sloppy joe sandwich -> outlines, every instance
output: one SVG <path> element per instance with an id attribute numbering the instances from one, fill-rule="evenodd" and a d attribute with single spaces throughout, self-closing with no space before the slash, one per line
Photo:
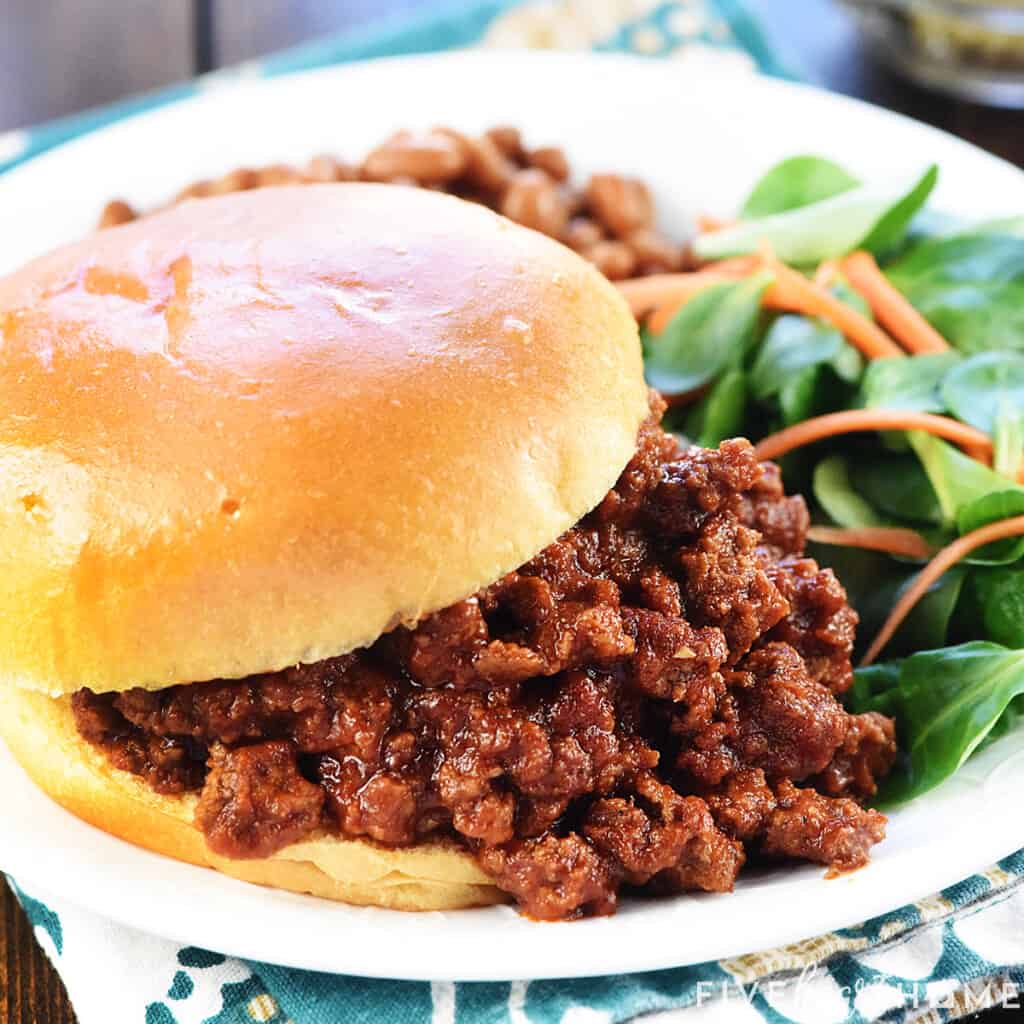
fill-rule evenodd
<path id="1" fill-rule="evenodd" d="M 130 842 L 256 883 L 357 903 L 412 910 L 468 907 L 509 900 L 542 920 L 612 912 L 622 892 L 729 891 L 746 860 L 805 858 L 841 869 L 859 866 L 884 833 L 884 817 L 862 806 L 894 759 L 893 723 L 879 714 L 849 715 L 836 698 L 849 686 L 855 617 L 836 578 L 803 554 L 808 512 L 742 439 L 699 450 L 660 429 L 661 400 L 645 388 L 636 323 L 614 287 L 572 250 L 477 205 L 437 193 L 391 185 L 345 183 L 276 188 L 190 201 L 65 247 L 0 282 L 0 733 L 37 785 L 74 814 Z"/>

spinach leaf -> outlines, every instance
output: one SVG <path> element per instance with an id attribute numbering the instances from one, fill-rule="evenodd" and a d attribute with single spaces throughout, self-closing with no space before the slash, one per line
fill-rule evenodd
<path id="1" fill-rule="evenodd" d="M 938 180 L 938 168 L 933 164 L 910 191 L 887 210 L 874 226 L 868 236 L 861 242 L 859 247 L 874 253 L 881 253 L 898 243 L 903 237 L 912 220 L 928 199 Z"/>
<path id="2" fill-rule="evenodd" d="M 668 394 L 688 392 L 707 384 L 727 368 L 737 367 L 742 360 L 759 321 L 761 296 L 773 279 L 769 272 L 761 272 L 743 281 L 716 285 L 700 292 L 687 302 L 657 339 L 648 339 L 644 349 L 647 381 L 654 387 Z"/>
<path id="3" fill-rule="evenodd" d="M 1024 647 L 1024 566 L 979 567 L 971 573 L 965 596 L 972 611 L 972 624 L 990 640 L 1012 647 Z"/>
<path id="4" fill-rule="evenodd" d="M 939 388 L 949 372 L 959 361 L 961 357 L 954 352 L 903 357 L 892 357 L 873 360 L 869 363 L 862 380 L 859 404 L 869 408 L 886 408 L 925 412 L 945 412 L 946 405 Z"/>
<path id="5" fill-rule="evenodd" d="M 959 233 L 917 243 L 885 270 L 890 280 L 951 344 L 967 354 L 995 349 L 1024 351 L 1024 218 L 998 222 Z"/>
<path id="6" fill-rule="evenodd" d="M 829 198 L 858 186 L 860 182 L 838 165 L 823 158 L 812 156 L 797 156 L 782 161 L 765 173 L 755 186 L 741 209 L 741 217 L 745 219 L 757 218 L 801 207 Z"/>
<path id="7" fill-rule="evenodd" d="M 920 523 L 937 524 L 942 523 L 942 513 L 934 490 L 919 460 L 913 455 L 880 455 L 875 457 L 854 459 L 850 466 L 850 475 L 854 488 L 883 513 L 892 517 Z"/>
<path id="8" fill-rule="evenodd" d="M 808 264 L 842 255 L 868 243 L 887 246 L 897 239 L 926 200 L 936 181 L 938 170 L 933 166 L 909 188 L 902 192 L 875 185 L 863 185 L 805 206 L 744 221 L 732 227 L 698 236 L 694 243 L 695 252 L 701 259 L 710 260 L 754 252 L 766 240 L 780 259 L 788 263 Z"/>
<path id="9" fill-rule="evenodd" d="M 693 409 L 686 421 L 684 431 L 698 445 L 709 448 L 717 447 L 724 439 L 736 436 L 742 432 L 746 402 L 747 390 L 746 377 L 742 370 L 735 369 L 727 372 L 718 379 L 710 391 Z"/>
<path id="10" fill-rule="evenodd" d="M 959 419 L 991 435 L 995 432 L 996 417 L 1002 409 L 1024 409 L 1024 354 L 1002 351 L 977 354 L 950 368 L 941 382 L 941 394 L 946 407 Z"/>
<path id="11" fill-rule="evenodd" d="M 978 640 L 961 645 L 914 653 L 895 666 L 879 666 L 857 672 L 857 681 L 848 698 L 853 710 L 885 710 L 896 715 L 903 737 L 903 747 L 907 757 L 903 770 L 892 777 L 883 795 L 888 801 L 902 802 L 926 792 L 956 772 L 992 731 L 1014 699 L 1024 693 L 1024 651 Z"/>
<path id="12" fill-rule="evenodd" d="M 957 517 L 957 525 L 960 533 L 965 534 L 988 524 L 1012 517 L 1024 515 L 1024 487 L 1013 487 L 1008 489 L 985 494 L 961 508 Z M 973 563 L 997 565 L 1015 562 L 1024 557 L 1024 537 L 1011 537 L 986 545 L 971 554 L 968 559 Z"/>
<path id="13" fill-rule="evenodd" d="M 998 492 L 1024 490 L 1010 483 L 1007 479 L 938 438 L 918 431 L 912 431 L 906 435 L 920 460 L 938 499 L 944 522 L 951 524 L 956 523 L 962 509 L 978 499 Z"/>
<path id="14" fill-rule="evenodd" d="M 763 400 L 780 392 L 793 375 L 808 367 L 835 360 L 846 344 L 840 332 L 818 321 L 798 315 L 783 315 L 772 324 L 759 348 L 750 375 L 751 392 L 757 398 Z"/>
<path id="15" fill-rule="evenodd" d="M 885 522 L 868 501 L 855 490 L 851 482 L 846 459 L 839 455 L 832 455 L 818 463 L 813 476 L 813 492 L 816 500 L 833 521 L 841 527 L 854 528 L 865 526 L 883 526 Z"/>
<path id="16" fill-rule="evenodd" d="M 847 407 L 850 397 L 850 387 L 835 371 L 830 363 L 820 363 L 797 371 L 781 389 L 778 395 L 779 408 L 783 425 L 788 426 L 809 418 Z"/>
<path id="17" fill-rule="evenodd" d="M 996 473 L 1010 479 L 1017 479 L 1020 468 L 1024 460 L 1024 408 L 1020 407 L 1015 408 L 1004 405 L 996 415 L 993 436 L 994 455 L 993 466 Z"/>

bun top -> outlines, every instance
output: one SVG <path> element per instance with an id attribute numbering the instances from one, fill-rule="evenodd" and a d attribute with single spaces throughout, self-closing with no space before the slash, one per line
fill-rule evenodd
<path id="1" fill-rule="evenodd" d="M 529 559 L 599 502 L 630 458 L 647 405 L 636 325 L 615 289 L 572 251 L 475 205 L 431 192 L 385 185 L 343 184 L 274 188 L 187 203 L 67 246 L 0 281 L 0 672 L 11 682 L 57 694 L 85 686 L 100 691 L 239 677 L 330 657 L 373 642 L 382 632 L 463 598 Z"/>

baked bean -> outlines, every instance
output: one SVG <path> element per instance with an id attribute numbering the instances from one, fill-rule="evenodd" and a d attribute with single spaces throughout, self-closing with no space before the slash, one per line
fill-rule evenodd
<path id="1" fill-rule="evenodd" d="M 517 161 L 523 159 L 524 151 L 520 130 L 513 126 L 505 125 L 499 125 L 493 127 L 486 132 L 484 137 L 493 143 L 505 156 Z"/>
<path id="2" fill-rule="evenodd" d="M 563 239 L 571 248 L 580 251 L 588 248 L 605 238 L 605 234 L 601 226 L 591 219 L 583 217 L 574 217 L 569 223 Z"/>
<path id="3" fill-rule="evenodd" d="M 641 266 L 658 267 L 660 272 L 680 270 L 682 263 L 682 248 L 655 231 L 643 227 L 629 235 L 626 242 L 633 250 Z"/>
<path id="4" fill-rule="evenodd" d="M 297 168 L 284 164 L 273 164 L 260 168 L 257 174 L 257 187 L 263 187 L 303 183 L 303 177 Z"/>
<path id="5" fill-rule="evenodd" d="M 418 187 L 447 192 L 494 209 L 511 219 L 564 242 L 599 267 L 611 279 L 683 269 L 696 265 L 691 250 L 666 238 L 655 230 L 653 200 L 643 181 L 614 174 L 594 174 L 584 190 L 570 185 L 570 164 L 562 148 L 553 145 L 527 149 L 518 128 L 501 124 L 480 135 L 469 135 L 441 125 L 424 132 L 399 131 L 370 152 L 361 165 L 348 164 L 328 154 L 315 155 L 304 165 L 273 164 L 259 169 L 239 168 L 215 180 L 199 180 L 180 192 L 175 201 L 280 184 L 363 180 Z M 139 215 L 128 205 L 116 200 L 102 212 L 101 228 L 134 219 Z"/>
<path id="6" fill-rule="evenodd" d="M 631 248 L 623 242 L 605 240 L 597 242 L 581 252 L 582 255 L 591 262 L 610 280 L 619 280 L 631 277 L 637 265 L 636 256 Z"/>
<path id="7" fill-rule="evenodd" d="M 327 154 L 320 154 L 310 159 L 303 172 L 303 177 L 307 180 L 314 183 L 327 182 L 350 181 L 356 178 L 356 169 Z"/>
<path id="8" fill-rule="evenodd" d="M 502 198 L 500 212 L 514 221 L 556 238 L 560 236 L 568 221 L 568 213 L 558 188 L 548 175 L 539 169 L 527 169 L 517 172 Z"/>
<path id="9" fill-rule="evenodd" d="M 130 222 L 136 219 L 137 215 L 134 209 L 126 202 L 118 199 L 108 203 L 102 212 L 97 225 L 98 229 L 102 229 Z"/>
<path id="10" fill-rule="evenodd" d="M 180 191 L 173 201 L 178 202 L 193 198 L 201 198 L 213 194 L 213 182 L 204 179 L 192 183 Z"/>
<path id="11" fill-rule="evenodd" d="M 592 212 L 611 233 L 624 239 L 639 229 L 652 227 L 654 219 L 653 202 L 649 191 L 642 181 L 613 174 L 596 174 L 591 176 L 587 189 L 587 199 Z"/>
<path id="12" fill-rule="evenodd" d="M 568 180 L 570 173 L 570 168 L 566 157 L 560 148 L 548 146 L 530 151 L 527 158 L 529 164 L 544 171 L 554 180 L 558 182 L 564 182 Z"/>
<path id="13" fill-rule="evenodd" d="M 386 142 L 372 151 L 362 165 L 363 176 L 374 181 L 390 181 L 397 177 L 407 177 L 424 184 L 450 181 L 460 176 L 467 167 L 467 156 L 463 148 L 456 143 L 450 135 L 435 131 L 418 136 L 406 131 L 396 133 Z"/>
<path id="14" fill-rule="evenodd" d="M 476 137 L 468 136 L 454 130 L 445 128 L 439 130 L 453 140 L 460 148 L 466 159 L 464 178 L 467 184 L 474 189 L 485 193 L 500 194 L 506 189 L 517 171 L 517 167 L 488 135 Z"/>
<path id="15" fill-rule="evenodd" d="M 247 168 L 239 168 L 224 175 L 210 184 L 207 195 L 222 195 L 257 188 L 261 183 L 261 172 Z"/>

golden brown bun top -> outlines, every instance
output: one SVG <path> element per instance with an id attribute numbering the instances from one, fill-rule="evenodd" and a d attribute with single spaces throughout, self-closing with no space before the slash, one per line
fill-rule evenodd
<path id="1" fill-rule="evenodd" d="M 190 202 L 64 248 L 0 281 L 0 672 L 8 680 L 52 693 L 149 687 L 258 673 L 327 657 L 370 643 L 384 631 L 462 598 L 530 558 L 599 502 L 629 459 L 646 405 L 636 325 L 615 289 L 570 250 L 480 208 L 447 196 L 392 186 L 352 184 L 278 188 Z"/>

